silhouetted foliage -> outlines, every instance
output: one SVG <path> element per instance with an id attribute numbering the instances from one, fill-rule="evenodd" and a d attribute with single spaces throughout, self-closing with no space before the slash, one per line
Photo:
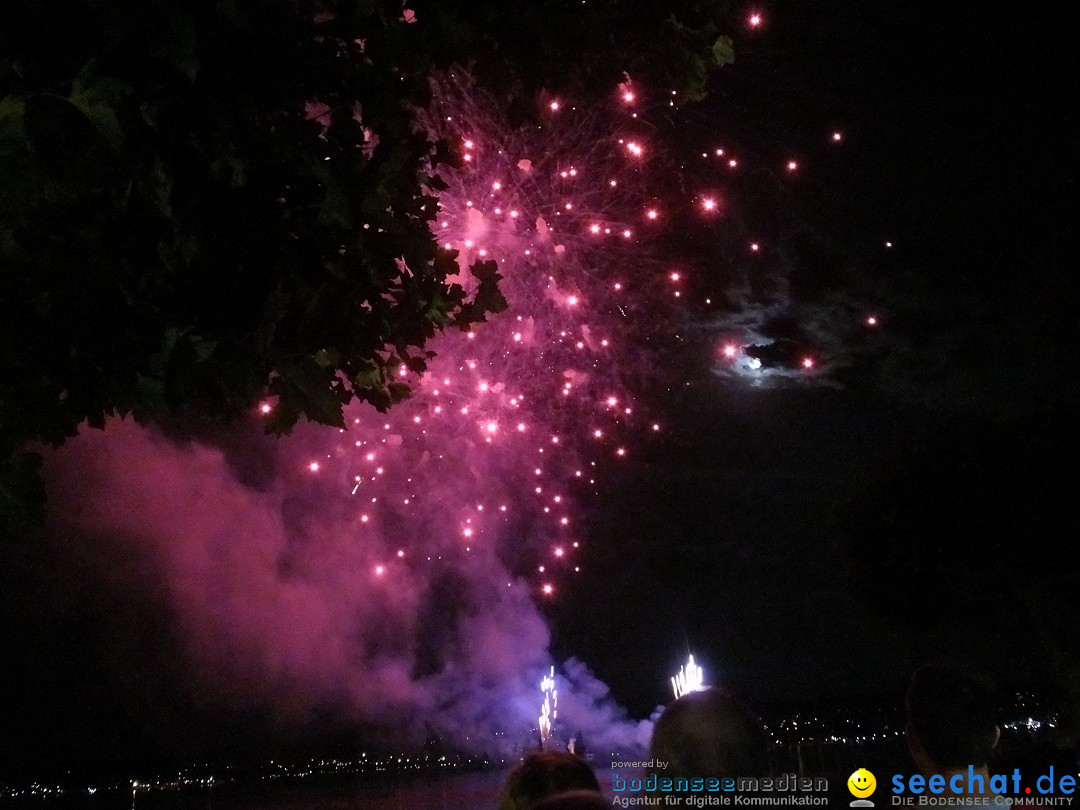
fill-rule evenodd
<path id="1" fill-rule="evenodd" d="M 0 455 L 6 459 L 31 439 L 59 443 L 85 423 L 98 428 L 113 413 L 149 421 L 178 411 L 210 421 L 234 418 L 268 396 L 276 402 L 268 428 L 285 432 L 300 418 L 341 426 L 343 406 L 357 397 L 384 409 L 409 393 L 397 370 L 422 371 L 428 358 L 427 342 L 438 330 L 474 324 L 504 307 L 494 262 L 477 263 L 459 284 L 457 257 L 437 244 L 428 225 L 437 213 L 438 167 L 456 159 L 454 143 L 434 143 L 418 125 L 416 112 L 430 102 L 429 79 L 440 70 L 467 68 L 479 83 L 505 96 L 510 112 L 528 118 L 539 92 L 591 87 L 593 94 L 612 92 L 627 70 L 678 90 L 680 101 L 701 97 L 710 68 L 732 60 L 730 42 L 715 32 L 718 3 L 677 3 L 650 10 L 615 3 L 420 2 L 410 6 L 373 0 L 201 0 L 180 4 L 154 0 L 12 0 L 0 12 Z M 4 505 L 17 501 L 35 477 L 23 461 L 8 461 L 0 478 Z"/>

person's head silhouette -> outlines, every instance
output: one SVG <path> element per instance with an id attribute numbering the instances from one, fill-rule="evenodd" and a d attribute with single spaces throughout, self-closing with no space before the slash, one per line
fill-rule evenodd
<path id="1" fill-rule="evenodd" d="M 769 738 L 760 720 L 739 701 L 720 689 L 712 688 L 685 694 L 667 706 L 656 723 L 651 738 L 650 759 L 664 761 L 663 775 L 673 777 L 748 777 L 765 775 L 769 772 L 768 761 Z"/>

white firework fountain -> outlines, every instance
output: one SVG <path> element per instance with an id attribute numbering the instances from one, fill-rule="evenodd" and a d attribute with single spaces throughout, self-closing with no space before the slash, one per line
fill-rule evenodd
<path id="1" fill-rule="evenodd" d="M 705 690 L 702 668 L 696 664 L 692 655 L 690 655 L 687 664 L 680 668 L 679 673 L 671 678 L 675 699 L 691 692 Z"/>
<path id="2" fill-rule="evenodd" d="M 546 750 L 549 742 L 557 715 L 557 692 L 555 688 L 554 671 L 554 666 L 552 666 L 549 673 L 541 680 L 541 689 L 543 697 L 539 719 L 540 743 L 540 750 Z"/>

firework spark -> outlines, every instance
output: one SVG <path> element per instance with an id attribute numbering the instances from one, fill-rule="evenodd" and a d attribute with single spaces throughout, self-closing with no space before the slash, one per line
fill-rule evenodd
<path id="1" fill-rule="evenodd" d="M 555 596 L 556 580 L 581 571 L 576 552 L 582 546 L 573 517 L 606 467 L 632 457 L 634 444 L 654 429 L 628 378 L 644 373 L 643 352 L 626 323 L 626 312 L 640 309 L 662 278 L 649 258 L 648 246 L 630 225 L 646 210 L 648 220 L 660 218 L 648 189 L 648 153 L 639 134 L 642 121 L 629 115 L 625 91 L 608 111 L 578 110 L 569 103 L 549 103 L 542 127 L 513 130 L 501 125 L 498 107 L 460 79 L 448 79 L 436 88 L 437 106 L 427 122 L 432 135 L 457 145 L 465 162 L 443 174 L 449 188 L 441 194 L 432 225 L 444 249 L 456 252 L 461 273 L 452 280 L 470 290 L 476 283 L 469 269 L 477 259 L 497 259 L 509 310 L 465 333 L 443 333 L 432 345 L 436 356 L 422 374 L 401 366 L 398 377 L 415 395 L 384 415 L 362 406 L 350 410 L 350 426 L 305 464 L 309 474 L 339 479 L 366 517 L 358 528 L 358 543 L 380 568 L 384 585 L 419 576 L 417 568 L 436 561 L 479 559 L 506 567 L 509 587 L 526 572 L 545 574 L 527 585 L 539 597 Z M 406 537 L 422 545 L 405 559 L 392 554 Z M 451 501 L 432 498 L 449 480 L 461 481 Z M 609 277 L 616 266 L 624 277 L 613 287 Z"/>

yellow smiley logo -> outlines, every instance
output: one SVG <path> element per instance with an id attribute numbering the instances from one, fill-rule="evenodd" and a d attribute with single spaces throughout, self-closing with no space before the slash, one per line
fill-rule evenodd
<path id="1" fill-rule="evenodd" d="M 873 794 L 876 788 L 876 778 L 870 771 L 864 768 L 860 768 L 851 774 L 847 782 L 848 788 L 852 795 L 858 798 L 865 798 Z"/>

